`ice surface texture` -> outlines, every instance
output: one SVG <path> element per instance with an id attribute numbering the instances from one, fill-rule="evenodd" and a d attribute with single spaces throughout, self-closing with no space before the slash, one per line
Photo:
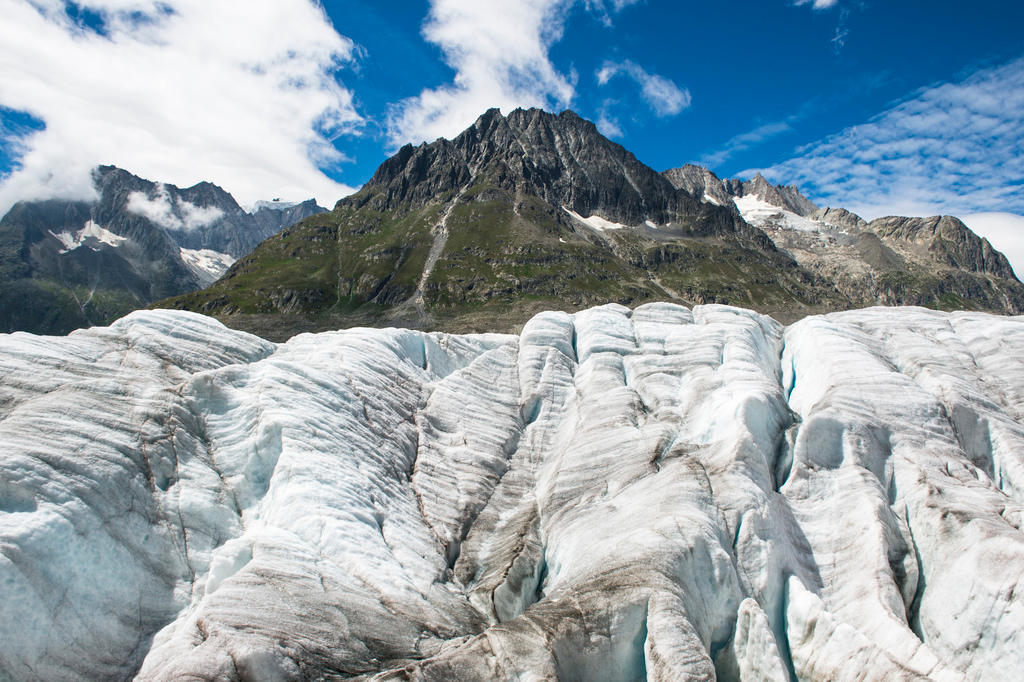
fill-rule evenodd
<path id="1" fill-rule="evenodd" d="M 785 329 L 769 318 L 731 307 L 653 304 L 538 315 L 517 335 L 470 336 L 364 329 L 300 336 L 277 346 L 195 314 L 163 311 L 136 312 L 112 325 L 55 337 L 0 335 L 0 679 L 120 679 L 640 680 L 1005 680 L 1024 670 L 1024 512 L 1024 318 L 880 308 L 809 318 Z"/>

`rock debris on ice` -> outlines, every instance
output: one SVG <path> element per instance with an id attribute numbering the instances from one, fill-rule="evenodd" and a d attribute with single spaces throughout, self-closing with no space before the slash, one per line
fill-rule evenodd
<path id="1" fill-rule="evenodd" d="M 879 308 L 808 318 L 785 329 L 769 318 L 733 307 L 655 304 L 537 315 L 517 337 L 360 329 L 300 336 L 278 346 L 191 313 L 136 312 L 112 325 L 55 337 L 0 335 L 0 679 L 115 679 L 644 680 L 1005 680 L 1024 669 L 1024 507 L 1024 318 Z"/>

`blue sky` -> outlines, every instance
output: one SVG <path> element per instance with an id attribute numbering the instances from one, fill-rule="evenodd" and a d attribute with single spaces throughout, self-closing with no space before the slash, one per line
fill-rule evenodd
<path id="1" fill-rule="evenodd" d="M 314 194 L 326 206 L 363 183 L 399 144 L 454 136 L 488 107 L 540 106 L 553 111 L 571 107 L 657 170 L 695 161 L 728 178 L 762 170 L 776 182 L 797 183 L 818 203 L 847 206 L 870 217 L 883 214 L 1024 212 L 1024 4 L 993 0 L 954 2 L 879 0 L 738 0 L 730 3 L 645 0 L 450 0 L 374 2 L 367 0 L 268 0 L 243 4 L 208 0 L 0 0 L 0 209 L 21 198 L 89 193 L 86 170 L 99 163 L 114 163 L 141 175 L 182 185 L 213 179 L 245 203 L 274 195 L 297 199 Z"/>

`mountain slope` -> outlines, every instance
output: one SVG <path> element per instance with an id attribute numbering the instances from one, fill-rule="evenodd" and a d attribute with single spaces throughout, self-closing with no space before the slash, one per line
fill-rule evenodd
<path id="1" fill-rule="evenodd" d="M 944 309 L 978 309 L 1014 314 L 1024 313 L 1024 289 L 1004 256 L 955 217 L 939 216 L 927 218 L 885 217 L 869 222 L 842 208 L 819 209 L 793 186 L 773 186 L 759 174 L 751 181 L 721 180 L 708 170 L 693 165 L 664 172 L 667 179 L 717 205 L 734 204 L 748 222 L 763 230 L 778 248 L 793 257 L 801 266 L 833 284 L 853 305 L 922 305 Z"/>
<path id="2" fill-rule="evenodd" d="M 310 218 L 272 238 L 232 267 L 221 282 L 205 290 L 160 304 L 220 315 L 231 324 L 275 338 L 285 338 L 295 331 L 361 324 L 390 324 L 460 330 L 495 328 L 513 331 L 533 312 L 546 308 L 574 309 L 609 301 L 628 303 L 669 299 L 690 302 L 731 302 L 773 311 L 808 311 L 845 305 L 845 297 L 776 249 L 762 231 L 747 224 L 733 207 L 709 204 L 680 189 L 570 111 L 555 116 L 538 110 L 515 110 L 505 117 L 493 109 L 453 140 L 403 148 L 383 165 L 359 192 L 340 201 L 331 213 Z"/>
<path id="3" fill-rule="evenodd" d="M 246 213 L 223 189 L 206 182 L 184 189 L 145 180 L 113 166 L 100 166 L 92 174 L 98 196 L 94 202 L 43 201 L 19 202 L 0 221 L 0 329 L 64 334 L 71 329 L 109 321 L 160 298 L 195 290 L 216 280 L 230 264 L 286 225 L 322 210 L 312 200 L 280 210 L 262 209 L 255 214 Z"/>
<path id="4" fill-rule="evenodd" d="M 543 313 L 527 323 L 520 335 L 452 335 L 396 329 L 357 329 L 296 337 L 280 346 L 181 311 L 138 311 L 111 325 L 60 337 L 0 335 L 0 478 L 0 679 L 279 680 L 704 680 L 840 682 L 870 680 L 1006 680 L 1024 661 L 1024 320 L 978 313 L 878 308 L 807 318 L 788 328 L 750 311 L 716 305 L 687 308 L 663 303 L 628 309 L 613 304 L 575 314 Z"/>

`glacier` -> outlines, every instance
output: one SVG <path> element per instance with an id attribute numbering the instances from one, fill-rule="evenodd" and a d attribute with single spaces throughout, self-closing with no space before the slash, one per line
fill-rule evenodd
<path id="1" fill-rule="evenodd" d="M 301 335 L 276 345 L 193 313 L 157 310 L 133 313 L 111 325 L 54 337 L 0 334 L 0 679 L 280 680 L 285 679 L 438 680 L 1005 680 L 1024 670 L 1024 318 L 907 308 L 874 308 L 807 318 L 788 327 L 751 311 L 717 305 L 685 307 L 660 303 L 537 315 L 517 335 L 454 335 L 394 329 L 358 329 Z"/>

